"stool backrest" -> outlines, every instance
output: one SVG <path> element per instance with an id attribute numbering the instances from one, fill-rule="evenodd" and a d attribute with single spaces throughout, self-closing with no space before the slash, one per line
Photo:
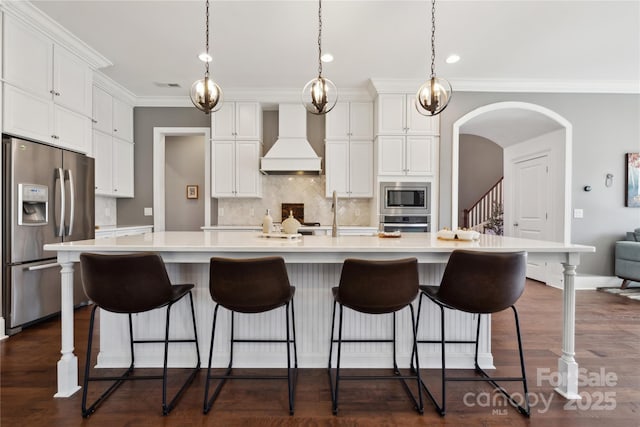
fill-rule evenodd
<path id="1" fill-rule="evenodd" d="M 248 259 L 236 259 L 213 257 L 210 261 L 210 293 L 213 300 L 224 307 L 234 311 L 246 313 L 254 313 L 266 311 L 285 305 L 291 298 L 292 292 L 283 258 L 279 257 L 267 257 Z"/>
<path id="2" fill-rule="evenodd" d="M 109 311 L 121 313 L 133 313 L 147 311 L 169 303 L 172 295 L 171 286 L 163 261 L 156 253 L 141 253 L 117 255 L 107 255 L 83 253 L 80 257 L 80 261 L 83 286 L 87 297 L 100 307 Z"/>
<path id="3" fill-rule="evenodd" d="M 419 283 L 417 263 L 416 257 L 407 259 L 374 261 L 357 259 L 345 259 L 343 266 L 338 291 L 339 300 L 344 305 L 357 311 L 374 314 L 394 312 L 410 304 L 415 298 L 419 291 Z"/>
<path id="4" fill-rule="evenodd" d="M 447 305 L 459 310 L 474 313 L 491 313 L 501 311 L 513 305 L 523 293 L 526 279 L 526 252 L 495 253 L 457 250 L 450 255 L 437 295 L 438 299 Z"/>

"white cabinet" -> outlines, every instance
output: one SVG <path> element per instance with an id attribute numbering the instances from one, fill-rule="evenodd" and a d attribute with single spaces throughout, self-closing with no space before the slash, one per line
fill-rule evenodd
<path id="1" fill-rule="evenodd" d="M 110 134 L 126 141 L 133 141 L 133 107 L 114 97 L 100 87 L 93 86 L 93 112 L 92 117 L 93 125 L 93 129 Z"/>
<path id="2" fill-rule="evenodd" d="M 93 131 L 93 153 L 95 160 L 95 190 L 97 195 L 120 197 L 134 197 L 134 143 L 117 138 L 99 131 Z"/>
<path id="3" fill-rule="evenodd" d="M 368 102 L 340 102 L 326 117 L 325 159 L 326 179 L 325 193 L 327 197 L 331 197 L 334 190 L 342 197 L 357 197 L 364 198 L 373 196 L 373 105 Z"/>
<path id="4" fill-rule="evenodd" d="M 217 139 L 228 140 L 232 139 L 261 140 L 261 119 L 262 115 L 259 103 L 255 102 L 225 102 L 219 111 L 212 115 L 212 139 Z"/>
<path id="5" fill-rule="evenodd" d="M 415 106 L 415 96 L 408 94 L 379 94 L 377 101 L 376 108 L 377 112 L 376 116 L 377 122 L 377 135 L 395 135 L 399 134 L 414 135 L 439 135 L 439 116 L 430 117 L 424 116 L 418 112 Z"/>
<path id="6" fill-rule="evenodd" d="M 377 158 L 378 176 L 433 176 L 436 171 L 438 137 L 434 136 L 379 136 L 377 139 Z"/>
<path id="7" fill-rule="evenodd" d="M 226 141 L 213 141 L 212 148 L 212 197 L 226 198 L 231 197 L 261 197 L 261 175 L 259 169 L 259 161 L 261 153 L 261 141 L 242 141 L 228 140 Z"/>
<path id="8" fill-rule="evenodd" d="M 9 16 L 5 16 L 3 31 L 3 76 L 5 96 L 3 108 L 3 131 L 9 133 L 34 139 L 54 145 L 86 153 L 90 149 L 91 127 L 89 117 L 91 109 L 91 86 L 92 76 L 90 68 L 85 62 L 41 33 L 23 24 Z"/>

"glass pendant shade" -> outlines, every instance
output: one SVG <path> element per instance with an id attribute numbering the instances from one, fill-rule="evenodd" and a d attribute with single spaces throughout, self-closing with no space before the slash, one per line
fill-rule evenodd
<path id="1" fill-rule="evenodd" d="M 338 96 L 338 92 L 334 83 L 330 80 L 321 76 L 318 76 L 307 83 L 303 89 L 302 94 L 302 101 L 306 109 L 313 114 L 318 115 L 326 114 L 334 108 L 337 102 Z"/>
<path id="2" fill-rule="evenodd" d="M 223 102 L 223 94 L 220 86 L 211 79 L 206 77 L 193 83 L 190 92 L 190 97 L 195 107 L 206 113 L 218 111 L 222 106 Z"/>
<path id="3" fill-rule="evenodd" d="M 450 83 L 446 79 L 435 77 L 433 77 L 420 87 L 416 95 L 416 107 L 419 113 L 426 116 L 433 116 L 438 114 L 444 110 L 450 101 L 452 90 Z"/>

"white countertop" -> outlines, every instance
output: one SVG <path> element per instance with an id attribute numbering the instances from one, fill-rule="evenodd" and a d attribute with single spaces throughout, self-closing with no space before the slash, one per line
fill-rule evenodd
<path id="1" fill-rule="evenodd" d="M 314 252 L 367 253 L 376 252 L 421 253 L 450 252 L 455 249 L 471 249 L 496 252 L 525 250 L 530 253 L 540 252 L 547 253 L 576 253 L 595 252 L 595 247 L 554 242 L 488 235 L 481 235 L 479 241 L 439 240 L 434 233 L 407 233 L 398 238 L 380 238 L 376 236 L 340 236 L 335 238 L 319 235 L 303 236 L 297 240 L 263 238 L 260 233 L 254 232 L 239 233 L 231 231 L 202 231 L 200 232 L 156 232 L 130 236 L 114 237 L 96 240 L 87 240 L 44 245 L 45 250 L 65 252 L 92 251 L 145 251 L 168 252 L 230 252 L 263 253 Z"/>
<path id="2" fill-rule="evenodd" d="M 259 225 L 215 225 L 213 226 L 204 226 L 200 228 L 203 230 L 216 230 L 220 231 L 229 230 L 250 230 L 261 231 L 262 227 Z M 329 231 L 332 229 L 332 225 L 308 226 L 303 225 L 299 227 L 299 231 L 312 231 L 316 230 Z M 348 230 L 370 230 L 374 231 L 378 228 L 374 226 L 341 225 L 337 228 Z"/>
<path id="3" fill-rule="evenodd" d="M 114 225 L 98 225 L 100 226 L 96 226 L 95 230 L 96 232 L 109 231 L 118 231 L 135 229 L 146 228 L 153 228 L 153 225 L 130 225 L 126 226 Z"/>

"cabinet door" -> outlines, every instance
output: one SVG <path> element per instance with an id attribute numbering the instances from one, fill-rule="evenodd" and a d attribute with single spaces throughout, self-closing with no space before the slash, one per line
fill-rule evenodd
<path id="1" fill-rule="evenodd" d="M 117 197 L 134 197 L 134 144 L 128 141 L 113 137 L 113 178 L 114 194 Z"/>
<path id="2" fill-rule="evenodd" d="M 422 115 L 416 107 L 416 100 L 415 96 L 407 95 L 406 100 L 407 134 L 438 134 L 439 130 L 439 116 L 433 116 L 433 117 Z M 423 112 L 425 110 L 420 107 Z"/>
<path id="3" fill-rule="evenodd" d="M 382 94 L 378 96 L 378 112 L 377 116 L 378 124 L 378 134 L 403 134 L 405 131 L 405 125 L 406 121 L 405 116 L 405 108 L 406 98 L 404 94 Z"/>
<path id="4" fill-rule="evenodd" d="M 53 134 L 52 112 L 53 104 L 48 100 L 34 95 L 7 84 L 4 84 L 3 127 L 3 131 L 11 134 L 45 142 L 54 143 Z"/>
<path id="5" fill-rule="evenodd" d="M 378 175 L 394 175 L 396 176 L 405 174 L 405 136 L 380 136 L 378 139 L 377 157 L 378 155 Z"/>
<path id="6" fill-rule="evenodd" d="M 235 166 L 234 141 L 215 141 L 212 145 L 212 197 L 234 197 L 235 193 L 234 177 L 235 173 L 234 164 Z"/>
<path id="7" fill-rule="evenodd" d="M 93 128 L 109 134 L 111 134 L 113 130 L 113 120 L 112 122 L 113 109 L 112 105 L 113 99 L 110 94 L 98 87 L 94 86 L 93 89 L 93 95 L 92 99 L 93 105 L 93 110 L 92 114 L 93 122 Z"/>
<path id="8" fill-rule="evenodd" d="M 4 71 L 3 76 L 5 81 L 36 95 L 50 100 L 53 87 L 52 75 L 53 63 L 53 43 L 43 34 L 23 25 L 5 13 L 4 17 L 3 52 Z"/>
<path id="9" fill-rule="evenodd" d="M 355 138 L 371 140 L 373 139 L 373 104 L 369 102 L 352 102 L 350 105 L 350 135 L 352 139 Z"/>
<path id="10" fill-rule="evenodd" d="M 334 190 L 336 191 L 339 197 L 349 197 L 349 143 L 347 138 L 341 140 L 327 140 L 325 146 L 325 162 L 326 178 L 325 193 L 326 197 L 331 197 Z"/>
<path id="11" fill-rule="evenodd" d="M 54 102 L 78 113 L 89 116 L 91 111 L 91 73 L 88 65 L 72 53 L 61 47 L 55 45 L 54 50 L 54 65 L 53 72 L 54 82 L 53 86 L 54 92 Z"/>
<path id="12" fill-rule="evenodd" d="M 235 136 L 235 103 L 231 102 L 224 102 L 220 110 L 212 114 L 211 113 L 212 127 L 212 138 L 233 139 Z"/>
<path id="13" fill-rule="evenodd" d="M 86 153 L 90 151 L 91 133 L 91 123 L 89 118 L 85 116 L 54 104 L 53 113 L 55 144 L 61 147 L 82 153 Z"/>
<path id="14" fill-rule="evenodd" d="M 341 139 L 348 138 L 350 132 L 349 127 L 349 102 L 338 102 L 330 113 L 326 115 L 325 128 L 325 139 Z"/>
<path id="15" fill-rule="evenodd" d="M 121 139 L 132 142 L 134 140 L 133 135 L 133 109 L 131 106 L 116 98 L 113 98 L 113 135 Z"/>
<path id="16" fill-rule="evenodd" d="M 433 156 L 434 150 L 434 137 L 426 136 L 408 136 L 407 139 L 406 159 L 407 167 L 407 175 L 417 176 L 432 175 L 434 171 L 433 164 L 434 160 Z"/>
<path id="17" fill-rule="evenodd" d="M 235 147 L 235 175 L 236 191 L 235 195 L 238 197 L 259 197 L 261 194 L 261 175 L 259 171 L 260 143 L 256 141 L 237 141 Z"/>
<path id="18" fill-rule="evenodd" d="M 237 102 L 235 110 L 235 137 L 243 139 L 260 139 L 261 121 L 261 113 L 259 105 L 257 102 Z"/>
<path id="19" fill-rule="evenodd" d="M 95 192 L 99 195 L 112 195 L 114 187 L 113 186 L 112 176 L 113 172 L 112 161 L 113 154 L 112 143 L 112 135 L 97 131 L 93 131 L 93 156 L 95 160 Z"/>
<path id="20" fill-rule="evenodd" d="M 372 141 L 352 140 L 350 144 L 349 159 L 349 179 L 350 197 L 373 197 L 373 145 Z"/>

